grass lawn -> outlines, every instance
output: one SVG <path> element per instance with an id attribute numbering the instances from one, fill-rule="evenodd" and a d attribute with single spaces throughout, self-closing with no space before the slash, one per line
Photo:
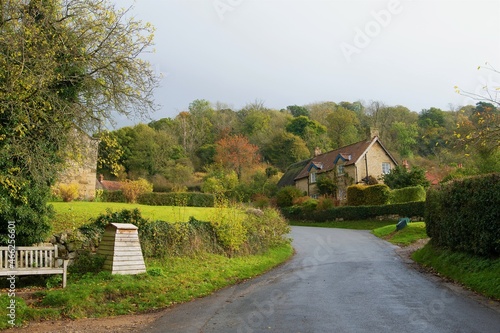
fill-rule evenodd
<path id="1" fill-rule="evenodd" d="M 115 212 L 125 209 L 131 210 L 137 208 L 140 210 L 143 217 L 152 220 L 162 220 L 172 222 L 177 222 L 188 221 L 191 216 L 197 219 L 205 221 L 209 220 L 216 213 L 218 208 L 190 207 L 168 206 L 152 206 L 136 204 L 99 202 L 51 202 L 56 213 L 55 217 L 52 221 L 53 233 L 58 233 L 67 230 L 75 229 L 84 224 L 89 223 L 89 219 L 97 217 L 100 214 L 106 213 L 106 209 L 110 209 Z"/>
<path id="2" fill-rule="evenodd" d="M 430 267 L 435 271 L 471 289 L 484 295 L 500 301 L 500 258 L 489 258 L 481 257 L 466 253 L 456 252 L 432 246 L 432 242 L 421 249 L 416 251 L 412 256 L 413 259 L 424 266 Z"/>
<path id="3" fill-rule="evenodd" d="M 204 254 L 197 257 L 174 257 L 161 260 L 147 260 L 148 272 L 140 275 L 112 275 L 108 272 L 90 273 L 80 276 L 72 274 L 68 275 L 68 286 L 64 289 L 43 289 L 34 293 L 34 302 L 27 306 L 26 300 L 16 297 L 16 323 L 38 320 L 52 320 L 66 318 L 102 317 L 143 312 L 166 307 L 210 294 L 218 289 L 261 274 L 291 257 L 294 249 L 288 244 L 270 250 L 262 255 L 257 255 L 231 258 L 213 254 Z M 7 293 L 3 292 L 0 298 L 0 317 L 7 318 L 9 299 Z M 6 320 L 0 320 L 0 329 L 10 327 Z"/>
<path id="4" fill-rule="evenodd" d="M 377 228 L 372 231 L 375 236 L 382 238 L 394 244 L 402 246 L 407 246 L 415 242 L 420 239 L 428 238 L 426 231 L 424 222 L 412 222 L 407 225 L 403 230 L 396 231 L 396 224 L 393 224 L 378 228 Z"/>
<path id="5" fill-rule="evenodd" d="M 16 286 L 16 298 L 16 324 L 20 325 L 30 321 L 53 320 L 68 318 L 102 317 L 145 312 L 166 307 L 210 294 L 223 287 L 257 276 L 282 263 L 293 255 L 293 247 L 289 244 L 273 248 L 263 254 L 234 257 L 205 253 L 194 256 L 174 257 L 159 259 L 146 258 L 147 273 L 136 275 L 112 275 L 108 272 L 79 274 L 73 273 L 68 275 L 68 286 L 64 289 L 59 288 L 61 276 L 50 276 L 45 279 L 40 277 L 27 277 L 17 281 Z M 152 206 L 116 203 L 74 202 L 69 203 L 58 202 L 52 203 L 57 214 L 53 221 L 53 232 L 76 228 L 109 209 L 113 211 L 138 208 L 143 217 L 153 220 L 187 221 L 191 215 L 200 220 L 208 220 L 221 213 L 219 208 L 176 207 Z M 7 308 L 11 301 L 6 288 L 0 295 L 0 316 L 7 318 Z M 7 320 L 1 320 L 0 329 L 11 327 Z M 8 287 L 4 282 L 3 287 Z"/>
<path id="6" fill-rule="evenodd" d="M 290 224 L 294 226 L 308 226 L 313 227 L 336 228 L 348 229 L 363 230 L 371 230 L 389 225 L 395 225 L 395 221 L 389 221 L 367 220 L 361 220 L 359 221 L 346 221 L 324 222 L 314 222 L 294 221 L 290 221 Z"/>

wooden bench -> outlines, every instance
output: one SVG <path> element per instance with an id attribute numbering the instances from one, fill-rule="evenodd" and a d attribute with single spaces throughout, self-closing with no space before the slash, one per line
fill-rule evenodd
<path id="1" fill-rule="evenodd" d="M 63 274 L 63 279 L 62 284 L 64 289 L 66 287 L 68 259 L 58 258 L 58 249 L 56 245 L 52 246 L 12 247 L 0 247 L 0 276 L 42 275 L 46 275 Z M 63 259 L 61 268 L 58 265 L 58 259 Z"/>

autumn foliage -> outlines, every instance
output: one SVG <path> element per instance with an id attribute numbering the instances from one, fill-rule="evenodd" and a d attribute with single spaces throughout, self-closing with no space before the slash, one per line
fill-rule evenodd
<path id="1" fill-rule="evenodd" d="M 242 135 L 233 135 L 220 139 L 216 144 L 216 150 L 215 161 L 226 168 L 235 170 L 240 180 L 243 170 L 244 170 L 252 167 L 259 163 L 261 159 L 257 146 L 250 143 L 246 137 Z"/>

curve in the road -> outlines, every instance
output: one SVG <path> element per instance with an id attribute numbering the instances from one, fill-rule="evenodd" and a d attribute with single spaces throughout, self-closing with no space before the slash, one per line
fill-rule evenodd
<path id="1" fill-rule="evenodd" d="M 500 333 L 500 313 L 460 294 L 408 267 L 395 252 L 395 246 L 377 238 L 366 231 L 297 227 L 292 228 L 293 244 L 297 253 L 293 259 L 284 265 L 250 281 L 224 289 L 211 296 L 171 308 L 163 316 L 144 331 L 150 333 L 223 332 L 301 332 L 383 333 L 390 332 L 407 333 L 428 332 Z"/>

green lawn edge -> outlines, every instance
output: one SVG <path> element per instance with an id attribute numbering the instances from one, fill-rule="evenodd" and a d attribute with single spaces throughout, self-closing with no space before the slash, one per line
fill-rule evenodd
<path id="1" fill-rule="evenodd" d="M 468 253 L 458 252 L 433 246 L 432 241 L 412 254 L 412 259 L 419 264 L 436 272 L 467 288 L 497 301 L 500 301 L 500 258 L 489 258 L 477 256 Z"/>
<path id="2" fill-rule="evenodd" d="M 411 222 L 404 228 L 398 231 L 396 229 L 396 224 L 389 225 L 372 230 L 372 233 L 376 236 L 385 240 L 393 244 L 400 246 L 408 246 L 422 239 L 428 238 L 425 226 L 425 222 Z"/>
<path id="3" fill-rule="evenodd" d="M 187 222 L 191 216 L 199 220 L 206 221 L 211 219 L 220 209 L 233 209 L 231 208 L 197 207 L 175 206 L 155 206 L 126 203 L 92 202 L 73 201 L 75 202 L 50 202 L 49 204 L 53 206 L 55 212 L 55 216 L 51 221 L 53 233 L 59 233 L 68 230 L 72 230 L 90 222 L 90 219 L 95 218 L 101 214 L 105 214 L 108 209 L 113 212 L 117 212 L 126 209 L 128 210 L 139 209 L 143 217 L 153 221 L 158 220 L 173 222 Z"/>
<path id="4" fill-rule="evenodd" d="M 305 226 L 310 227 L 333 228 L 347 229 L 360 230 L 372 230 L 376 228 L 383 227 L 389 225 L 395 225 L 394 221 L 365 220 L 343 221 L 335 221 L 317 222 L 299 221 L 291 220 L 289 222 L 291 226 Z"/>
<path id="5" fill-rule="evenodd" d="M 148 273 L 136 275 L 112 275 L 106 272 L 81 276 L 69 275 L 67 288 L 45 289 L 38 291 L 34 294 L 36 301 L 28 305 L 23 298 L 16 297 L 16 326 L 21 326 L 31 321 L 40 321 L 64 319 L 95 318 L 144 313 L 167 308 L 173 305 L 209 295 L 220 289 L 260 275 L 288 261 L 293 255 L 294 251 L 290 243 L 269 250 L 263 254 L 230 258 L 222 255 L 202 254 L 196 257 L 174 257 L 161 260 L 147 260 Z M 8 322 L 7 307 L 11 299 L 5 292 L 0 297 L 0 316 L 6 320 L 0 320 L 0 330 L 12 327 Z"/>

